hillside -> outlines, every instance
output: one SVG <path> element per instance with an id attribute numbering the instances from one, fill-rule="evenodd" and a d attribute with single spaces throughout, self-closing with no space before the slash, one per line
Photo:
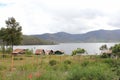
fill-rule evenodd
<path id="1" fill-rule="evenodd" d="M 62 43 L 65 42 L 119 42 L 120 40 L 120 35 L 119 37 L 120 31 L 120 30 L 95 30 L 97 31 L 92 31 L 87 33 L 81 34 L 71 34 L 63 32 L 60 32 L 52 34 L 46 33 L 47 34 L 37 35 L 33 35 L 33 36 L 43 39 L 47 40 L 61 43 L 62 41 Z"/>
<path id="2" fill-rule="evenodd" d="M 34 36 L 23 35 L 23 39 L 21 45 L 52 45 L 57 44 L 52 41 L 47 40 L 38 38 Z M 2 44 L 2 41 L 0 39 L 0 44 Z"/>
<path id="3" fill-rule="evenodd" d="M 38 38 L 34 36 L 30 36 L 24 35 L 23 38 L 22 44 L 27 45 L 44 45 L 55 44 L 53 42 L 47 41 L 43 39 Z"/>

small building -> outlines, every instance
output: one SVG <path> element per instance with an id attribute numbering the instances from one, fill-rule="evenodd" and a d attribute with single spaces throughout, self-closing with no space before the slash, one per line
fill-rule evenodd
<path id="1" fill-rule="evenodd" d="M 45 54 L 48 55 L 54 55 L 54 51 L 52 50 L 46 50 Z"/>
<path id="2" fill-rule="evenodd" d="M 106 55 L 110 57 L 114 56 L 112 54 L 112 50 L 107 50 L 103 52 L 102 55 Z"/>
<path id="3" fill-rule="evenodd" d="M 25 54 L 26 49 L 16 49 L 14 50 L 13 50 L 12 54 L 15 55 L 21 54 Z"/>
<path id="4" fill-rule="evenodd" d="M 57 55 L 61 55 L 65 53 L 64 52 L 59 50 L 58 50 L 54 52 L 56 56 Z"/>
<path id="5" fill-rule="evenodd" d="M 35 52 L 36 55 L 45 55 L 45 53 L 44 49 L 37 49 Z"/>
<path id="6" fill-rule="evenodd" d="M 112 50 L 107 50 L 102 53 L 103 54 L 104 53 L 108 54 L 112 54 Z"/>

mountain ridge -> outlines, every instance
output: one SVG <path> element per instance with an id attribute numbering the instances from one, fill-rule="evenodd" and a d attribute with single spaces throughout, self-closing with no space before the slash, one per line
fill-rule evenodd
<path id="1" fill-rule="evenodd" d="M 74 42 L 119 42 L 120 40 L 120 35 L 119 37 L 120 31 L 120 29 L 114 30 L 105 30 L 101 29 L 99 30 L 91 31 L 86 33 L 78 34 L 72 34 L 64 32 L 52 33 L 53 34 L 47 33 L 43 34 L 39 35 L 40 34 L 36 35 L 31 35 L 42 39 L 44 39 L 50 41 L 56 42 L 59 43 Z"/>

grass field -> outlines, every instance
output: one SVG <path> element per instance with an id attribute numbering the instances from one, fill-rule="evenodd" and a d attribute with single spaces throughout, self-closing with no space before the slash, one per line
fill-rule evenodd
<path id="1" fill-rule="evenodd" d="M 10 55 L 7 55 L 6 58 L 2 58 L 2 55 L 0 58 L 0 80 L 119 80 L 120 72 L 120 61 L 119 59 L 115 60 L 117 59 L 104 58 L 100 58 L 100 56 L 79 56 L 61 55 L 63 56 L 57 55 L 49 55 L 45 56 L 39 55 L 40 56 L 34 55 L 29 56 L 23 55 L 16 56 L 13 58 L 13 62 L 12 63 L 12 59 Z"/>

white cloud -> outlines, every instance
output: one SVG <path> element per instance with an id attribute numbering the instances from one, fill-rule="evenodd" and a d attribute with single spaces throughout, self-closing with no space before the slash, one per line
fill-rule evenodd
<path id="1" fill-rule="evenodd" d="M 20 23 L 23 28 L 23 33 L 26 34 L 32 34 L 51 33 L 56 32 L 63 31 L 71 33 L 80 33 L 89 31 L 93 30 L 102 29 L 116 29 L 120 28 L 115 26 L 118 25 L 118 21 L 120 20 L 119 16 L 120 18 L 119 14 L 116 14 L 120 11 L 120 7 L 119 5 L 120 1 L 118 0 L 0 0 L 0 4 L 6 4 L 3 6 L 4 5 L 0 5 L 0 25 L 1 27 L 5 26 L 5 20 L 7 20 L 9 16 L 10 17 L 15 17 L 18 22 L 20 22 Z"/>

